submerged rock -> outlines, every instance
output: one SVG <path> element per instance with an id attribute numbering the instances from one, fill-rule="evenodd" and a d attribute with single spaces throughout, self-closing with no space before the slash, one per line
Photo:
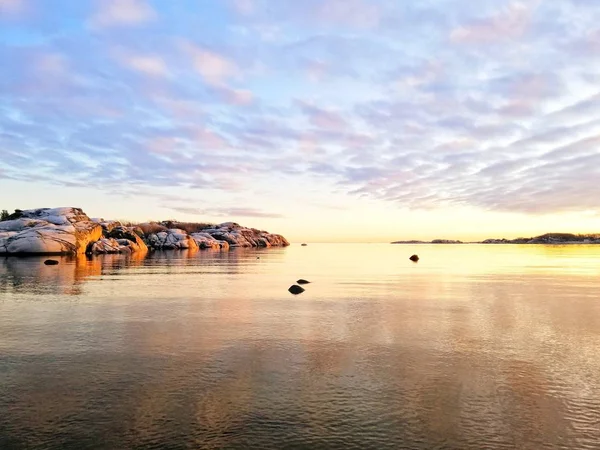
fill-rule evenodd
<path id="1" fill-rule="evenodd" d="M 46 265 L 58 265 L 59 263 L 60 262 L 56 260 L 52 260 L 48 259 L 50 260 L 45 260 L 44 263 Z"/>
<path id="2" fill-rule="evenodd" d="M 298 281 L 297 279 L 297 284 L 301 285 L 304 284 L 309 284 L 310 282 L 304 279 L 299 279 Z"/>
<path id="3" fill-rule="evenodd" d="M 419 256 L 415 254 L 413 255 L 409 258 L 409 259 L 414 262 L 420 261 L 419 260 Z"/>
<path id="4" fill-rule="evenodd" d="M 293 285 L 287 290 L 291 293 L 295 295 L 297 295 L 305 291 L 305 289 L 300 286 L 296 285 Z"/>

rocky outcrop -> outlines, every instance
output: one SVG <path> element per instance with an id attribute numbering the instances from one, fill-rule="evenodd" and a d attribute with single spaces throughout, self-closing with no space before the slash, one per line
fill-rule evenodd
<path id="1" fill-rule="evenodd" d="M 261 247 L 284 246 L 288 246 L 289 242 L 282 236 L 278 234 L 273 234 L 252 228 L 245 228 L 236 223 L 228 222 L 219 225 L 213 228 L 203 230 L 204 233 L 207 233 L 217 240 L 226 241 L 232 247 Z"/>
<path id="2" fill-rule="evenodd" d="M 134 242 L 133 240 L 125 239 L 103 238 L 91 244 L 88 248 L 87 253 L 90 254 L 101 254 L 124 253 L 147 252 L 148 249 L 145 243 L 138 237 L 139 242 Z"/>
<path id="3" fill-rule="evenodd" d="M 181 227 L 187 226 L 190 233 L 176 226 L 178 222 L 170 222 L 170 228 L 160 225 L 145 234 L 142 228 L 135 226 L 126 226 L 118 221 L 105 220 L 100 218 L 90 219 L 80 208 L 42 208 L 33 210 L 17 210 L 4 221 L 0 221 L 0 254 L 81 254 L 140 253 L 146 252 L 149 248 L 154 250 L 167 249 L 187 249 L 191 250 L 206 249 L 226 250 L 232 247 L 259 247 L 286 246 L 290 244 L 283 236 L 252 228 L 245 228 L 234 222 L 229 222 L 218 225 L 180 223 Z"/>
<path id="4" fill-rule="evenodd" d="M 87 254 L 101 254 L 124 253 L 147 252 L 148 248 L 146 244 L 141 237 L 143 233 L 139 227 L 130 227 L 124 226 L 118 221 L 109 221 L 94 218 L 93 221 L 102 227 L 103 238 L 95 242 L 91 243 L 87 250 Z"/>
<path id="5" fill-rule="evenodd" d="M 151 234 L 147 239 L 148 246 L 156 250 L 171 249 L 189 249 L 193 250 L 199 248 L 195 240 L 187 234 L 184 230 L 176 229 L 167 229 L 169 230 Z"/>
<path id="6" fill-rule="evenodd" d="M 228 250 L 230 247 L 229 243 L 226 241 L 216 239 L 208 233 L 204 232 L 200 232 L 196 233 L 192 233 L 191 236 L 195 241 L 200 249 Z"/>
<path id="7" fill-rule="evenodd" d="M 6 220 L 0 223 L 0 254 L 81 254 L 85 252 L 89 244 L 96 241 L 102 237 L 102 227 L 98 224 L 91 221 L 80 208 L 41 208 L 31 210 L 17 211 Z"/>
<path id="8" fill-rule="evenodd" d="M 259 247 L 288 246 L 289 242 L 282 236 L 251 228 L 245 228 L 236 223 L 231 222 L 227 222 L 188 235 L 185 230 L 176 228 L 156 233 L 150 234 L 146 239 L 148 246 L 154 249 L 186 249 L 191 248 L 210 249 L 225 249 L 240 247 Z"/>

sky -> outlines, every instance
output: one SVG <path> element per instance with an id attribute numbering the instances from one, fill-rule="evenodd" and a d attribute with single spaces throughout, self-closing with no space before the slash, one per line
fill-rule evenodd
<path id="1" fill-rule="evenodd" d="M 0 0 L 0 209 L 74 206 L 83 208 L 89 216 L 130 220 L 171 219 L 220 223 L 228 220 L 282 234 L 293 242 L 383 242 L 402 239 L 474 239 L 527 236 L 550 232 L 600 232 L 600 2 L 588 0 L 301 0 Z"/>

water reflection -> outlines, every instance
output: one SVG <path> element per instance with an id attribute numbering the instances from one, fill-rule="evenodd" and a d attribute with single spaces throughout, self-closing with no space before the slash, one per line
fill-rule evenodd
<path id="1" fill-rule="evenodd" d="M 472 247 L 419 247 L 421 262 L 416 266 L 405 259 L 413 250 L 399 247 L 312 246 L 255 253 L 251 252 L 154 253 L 134 262 L 118 256 L 60 262 L 59 269 L 73 275 L 46 275 L 45 268 L 24 259 L 1 272 L 4 300 L 0 305 L 0 447 L 111 448 L 457 448 L 596 448 L 600 439 L 600 355 L 600 306 L 597 301 L 600 248 Z M 287 285 L 300 276 L 314 281 L 299 298 L 287 295 Z M 76 303 L 64 285 L 79 288 Z"/>
<path id="2" fill-rule="evenodd" d="M 39 295 L 55 294 L 68 295 L 79 295 L 83 293 L 82 287 L 86 280 L 104 275 L 122 274 L 125 269 L 128 274 L 143 273 L 145 271 L 136 271 L 135 268 L 146 268 L 146 273 L 154 267 L 161 271 L 179 267 L 220 267 L 230 274 L 240 273 L 239 263 L 250 264 L 269 250 L 235 249 L 230 251 L 204 250 L 159 251 L 149 253 L 119 254 L 64 256 L 55 256 L 51 258 L 59 261 L 59 266 L 48 266 L 44 264 L 46 257 L 0 257 L 0 293 L 25 293 Z"/>

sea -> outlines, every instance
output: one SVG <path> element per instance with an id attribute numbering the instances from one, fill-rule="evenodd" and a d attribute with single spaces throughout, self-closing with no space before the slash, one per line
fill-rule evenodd
<path id="1" fill-rule="evenodd" d="M 146 255 L 108 255 L 86 258 L 53 257 L 60 264 L 48 267 L 40 257 L 0 258 L 0 449 L 573 449 L 600 449 L 600 245 L 418 245 L 310 243 L 283 248 L 153 252 Z M 299 296 L 287 291 L 300 278 L 310 281 Z M 408 259 L 412 254 L 420 255 L 417 264 Z"/>

